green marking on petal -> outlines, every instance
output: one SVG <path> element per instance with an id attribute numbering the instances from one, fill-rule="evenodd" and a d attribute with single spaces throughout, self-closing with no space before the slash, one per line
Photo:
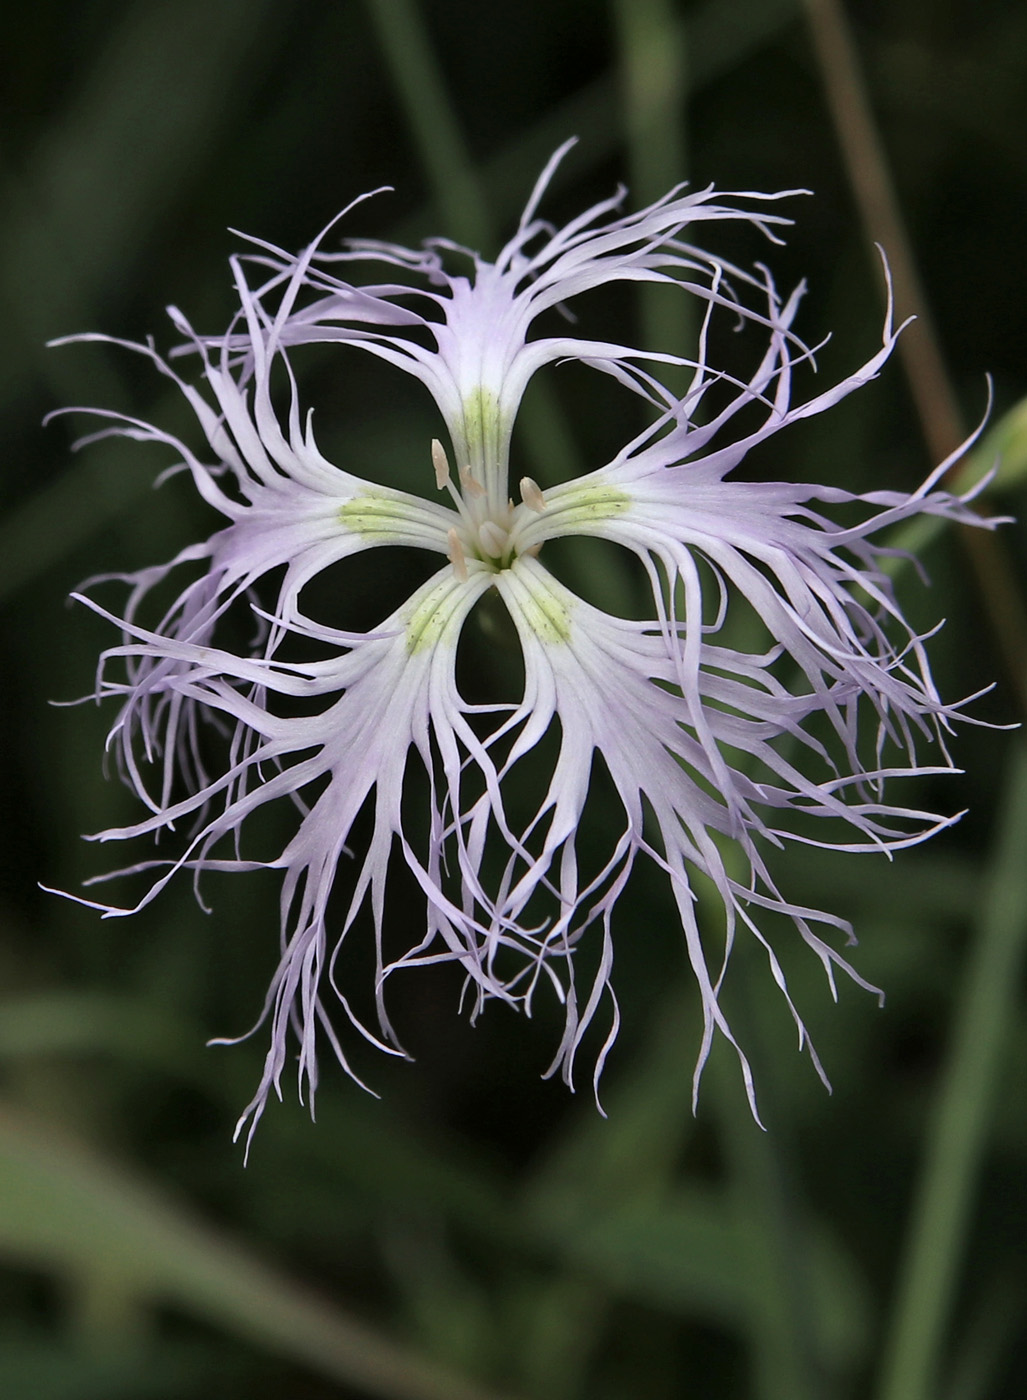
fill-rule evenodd
<path id="1" fill-rule="evenodd" d="M 529 555 L 514 560 L 510 568 L 498 574 L 496 585 L 521 633 L 530 633 L 540 642 L 550 645 L 565 645 L 570 641 L 572 632 L 572 614 L 579 600 Z"/>
<path id="2" fill-rule="evenodd" d="M 499 405 L 497 397 L 489 390 L 482 386 L 478 386 L 469 394 L 464 402 L 464 417 L 469 439 L 482 439 L 497 432 L 500 420 Z"/>
<path id="3" fill-rule="evenodd" d="M 549 594 L 539 598 L 533 598 L 521 606 L 527 624 L 541 641 L 549 644 L 566 643 L 570 638 L 570 610 L 553 595 Z"/>
<path id="4" fill-rule="evenodd" d="M 499 451 L 503 435 L 499 402 L 495 394 L 480 385 L 468 395 L 463 404 L 463 428 L 468 451 L 471 458 L 484 463 L 495 459 Z"/>
<path id="5" fill-rule="evenodd" d="M 629 509 L 633 502 L 632 497 L 626 492 L 614 486 L 605 484 L 592 484 L 573 488 L 561 494 L 558 500 L 552 504 L 547 513 L 549 521 L 562 532 L 578 528 L 588 531 L 605 521 L 613 518 Z"/>
<path id="6" fill-rule="evenodd" d="M 410 535 L 411 509 L 407 502 L 386 496 L 368 494 L 355 497 L 339 508 L 338 518 L 345 527 L 365 539 L 379 543 L 383 542 L 404 540 Z"/>
<path id="7" fill-rule="evenodd" d="M 407 623 L 406 634 L 406 646 L 408 654 L 412 655 L 425 648 L 434 648 L 444 641 L 456 610 L 453 606 L 455 589 L 453 579 L 443 579 L 421 598 L 413 610 Z"/>
<path id="8" fill-rule="evenodd" d="M 531 593 L 518 599 L 518 606 L 525 623 L 541 642 L 552 644 L 564 644 L 569 641 L 571 633 L 571 613 L 573 606 L 573 599 L 563 591 L 536 585 Z"/>

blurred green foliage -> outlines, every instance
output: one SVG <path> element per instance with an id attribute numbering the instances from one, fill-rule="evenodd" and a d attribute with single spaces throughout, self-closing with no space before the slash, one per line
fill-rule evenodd
<path id="1" fill-rule="evenodd" d="M 261 1040 L 205 1051 L 204 1040 L 251 1024 L 277 952 L 270 876 L 210 885 L 214 916 L 202 916 L 183 887 L 132 921 L 107 921 L 38 891 L 37 881 L 71 890 L 106 862 L 78 836 L 128 816 L 127 799 L 101 775 L 102 713 L 47 707 L 88 690 L 106 627 L 62 600 L 84 576 L 159 562 L 210 524 L 180 479 L 151 494 L 160 454 L 104 442 L 72 458 L 69 421 L 39 428 L 48 409 L 104 403 L 174 426 L 181 411 L 147 367 L 107 346 L 44 350 L 46 339 L 87 329 L 169 342 L 163 304 L 180 303 L 197 326 L 222 327 L 231 307 L 227 225 L 297 248 L 358 192 L 386 183 L 396 190 L 362 207 L 348 232 L 413 240 L 442 233 L 494 251 L 549 152 L 570 133 L 581 138 L 552 190 L 552 215 L 575 212 L 625 178 L 641 202 L 682 177 L 727 189 L 813 188 L 774 264 L 781 285 L 808 277 L 805 338 L 833 337 L 820 358 L 829 378 L 865 359 L 879 338 L 883 293 L 854 211 L 797 0 L 496 0 L 86 0 L 39 0 L 9 21 L 0 58 L 3 125 L 0 556 L 3 841 L 0 845 L 0 1395 L 17 1400 L 168 1400 L 351 1397 L 560 1400 L 1013 1400 L 1024 1392 L 1027 1023 L 1022 1004 L 1027 766 L 1020 738 L 968 727 L 955 742 L 965 774 L 922 800 L 971 812 L 955 830 L 887 865 L 875 859 L 787 851 L 774 868 L 794 899 L 833 908 L 857 926 L 859 971 L 888 992 L 885 1011 L 848 986 L 833 1007 L 812 960 L 782 958 L 836 1091 L 822 1092 L 755 950 L 741 947 L 726 992 L 756 1068 L 766 1135 L 751 1123 L 731 1056 L 714 1053 L 696 1119 L 689 1108 L 698 1010 L 659 878 L 641 873 L 615 929 L 625 1027 L 604 1080 L 604 1108 L 541 1080 L 554 1027 L 491 1011 L 474 1030 L 456 1015 L 457 975 L 426 975 L 400 989 L 398 1017 L 417 1062 L 368 1066 L 380 1102 L 328 1072 L 315 1123 L 292 1101 L 267 1113 L 245 1171 L 230 1130 L 260 1071 Z M 996 427 L 974 461 L 1006 455 L 987 505 L 1022 517 L 1027 265 L 1021 254 L 1027 163 L 1027 11 L 1019 0 L 863 2 L 849 6 L 871 98 L 967 423 L 979 422 L 993 375 Z M 875 385 L 768 450 L 754 471 L 863 489 L 916 485 L 929 468 L 898 364 Z M 323 449 L 398 482 L 426 472 L 431 417 L 419 399 L 397 405 L 362 368 L 310 357 Z M 943 694 L 971 694 L 1001 672 L 960 554 L 944 535 L 924 540 L 930 592 L 909 579 L 911 609 L 949 620 L 933 652 Z M 530 397 L 521 447 L 543 479 L 595 464 L 625 426 L 558 370 Z M 647 301 L 618 308 L 633 332 L 672 342 L 688 329 Z M 999 725 L 1016 718 L 1012 690 L 1001 682 L 972 712 Z M 601 583 L 625 607 L 632 580 L 612 572 Z M 1022 582 L 1024 525 L 1005 528 Z"/>

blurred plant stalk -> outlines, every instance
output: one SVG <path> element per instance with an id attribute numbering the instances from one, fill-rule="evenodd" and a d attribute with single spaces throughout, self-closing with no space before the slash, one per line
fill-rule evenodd
<path id="1" fill-rule="evenodd" d="M 1027 830 L 1027 749 L 1019 742 L 997 831 L 997 848 L 951 1031 L 948 1059 L 940 1079 L 919 1182 L 916 1187 L 879 1382 L 879 1400 L 935 1400 L 942 1372 L 947 1333 L 1007 1036 L 1015 1010 L 1014 992 L 1027 924 L 1027 891 L 1022 856 L 1023 833 Z M 870 238 L 886 250 L 891 267 L 898 318 L 915 315 L 919 323 L 898 342 L 927 447 L 936 462 L 950 456 L 965 436 L 956 399 L 936 335 L 843 8 L 838 0 L 804 0 L 828 101 L 859 210 Z M 1027 717 L 1027 614 L 1007 553 L 998 537 L 962 527 L 959 531 L 1021 715 Z M 979 462 L 985 451 L 1010 453 L 1009 478 L 1018 476 L 1024 465 L 1025 404 L 1021 402 L 995 426 L 971 461 Z"/>
<path id="2" fill-rule="evenodd" d="M 931 460 L 939 463 L 955 451 L 966 436 L 957 400 L 945 364 L 859 64 L 851 32 L 840 0 L 804 0 L 825 91 L 854 196 L 870 240 L 884 249 L 890 263 L 898 321 L 914 315 L 918 323 L 899 339 L 899 349 Z M 969 562 L 1020 719 L 1027 721 L 1027 613 L 1007 551 L 997 534 L 960 527 L 957 534 Z"/>

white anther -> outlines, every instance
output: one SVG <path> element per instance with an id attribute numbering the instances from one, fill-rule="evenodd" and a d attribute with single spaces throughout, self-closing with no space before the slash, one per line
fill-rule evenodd
<path id="1" fill-rule="evenodd" d="M 472 473 L 471 467 L 468 465 L 460 469 L 460 480 L 463 487 L 471 497 L 479 497 L 485 494 L 484 488 L 476 479 Z"/>
<path id="2" fill-rule="evenodd" d="M 528 508 L 538 513 L 544 512 L 546 505 L 543 494 L 537 483 L 531 478 L 526 476 L 520 479 L 519 487 L 522 501 Z"/>
<path id="3" fill-rule="evenodd" d="M 492 520 L 484 520 L 478 529 L 478 537 L 482 547 L 486 554 L 493 558 L 501 558 L 508 545 L 509 537 L 508 531 Z"/>
<path id="4" fill-rule="evenodd" d="M 452 565 L 456 578 L 462 582 L 468 580 L 468 573 L 465 554 L 456 528 L 449 528 L 447 536 L 449 547 L 448 557 Z"/>
<path id="5" fill-rule="evenodd" d="M 435 438 L 431 443 L 431 455 L 435 476 L 437 489 L 442 490 L 450 480 L 450 465 L 445 448 L 439 439 Z"/>

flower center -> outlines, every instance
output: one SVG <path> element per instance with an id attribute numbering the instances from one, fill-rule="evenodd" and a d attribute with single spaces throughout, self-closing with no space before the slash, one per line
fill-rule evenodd
<path id="1" fill-rule="evenodd" d="M 509 499 L 503 504 L 494 503 L 469 464 L 459 470 L 460 490 L 454 484 L 447 454 L 441 442 L 435 438 L 430 449 L 438 489 L 448 489 L 459 512 L 459 522 L 448 531 L 449 557 L 458 579 L 468 578 L 468 560 L 474 560 L 497 572 L 508 567 L 521 551 L 518 547 L 516 525 L 526 512 L 542 513 L 546 504 L 540 488 L 531 478 L 525 477 L 520 482 L 521 506 Z"/>

